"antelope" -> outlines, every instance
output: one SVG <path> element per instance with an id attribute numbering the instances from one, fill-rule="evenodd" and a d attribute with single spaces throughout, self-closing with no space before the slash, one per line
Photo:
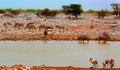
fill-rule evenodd
<path id="1" fill-rule="evenodd" d="M 90 58 L 90 62 L 94 65 L 92 66 L 96 68 L 98 65 L 98 61 L 92 58 Z"/>

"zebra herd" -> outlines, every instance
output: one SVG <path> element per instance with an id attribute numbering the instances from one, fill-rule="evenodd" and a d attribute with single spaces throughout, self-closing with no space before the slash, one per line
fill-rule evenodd
<path id="1" fill-rule="evenodd" d="M 60 29 L 64 29 L 66 27 L 62 26 L 53 24 L 50 25 L 37 23 L 31 22 L 26 24 L 24 23 L 16 23 L 12 24 L 8 22 L 6 23 L 3 24 L 3 25 L 5 28 L 6 29 L 10 27 L 12 28 L 21 29 L 53 29 L 57 28 Z"/>

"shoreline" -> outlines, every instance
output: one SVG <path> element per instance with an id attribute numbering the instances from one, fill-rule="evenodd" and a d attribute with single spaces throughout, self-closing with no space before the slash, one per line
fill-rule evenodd
<path id="1" fill-rule="evenodd" d="M 21 40 L 22 41 L 29 41 L 40 40 L 44 41 L 45 40 L 50 41 L 48 40 L 53 40 L 60 41 L 58 40 L 62 41 L 61 40 L 65 41 L 63 40 L 68 41 L 66 40 L 71 41 L 82 41 L 79 39 L 79 35 L 77 35 L 73 34 L 75 35 L 71 34 L 66 35 L 68 34 L 60 35 L 61 34 L 54 35 L 56 34 L 50 34 L 46 36 L 42 35 L 44 34 L 38 33 L 32 33 L 34 34 L 30 33 L 21 34 L 23 33 L 19 34 L 15 33 L 17 34 L 10 33 L 2 33 L 4 34 L 0 34 L 0 41 L 7 41 L 5 40 L 17 41 Z M 95 39 L 97 39 L 97 36 L 91 37 L 89 35 L 89 41 L 99 41 Z M 106 40 L 109 41 L 120 41 L 120 40 L 117 36 L 116 38 L 111 37 L 110 40 Z M 87 41 L 86 39 L 85 41 Z"/>
<path id="2" fill-rule="evenodd" d="M 80 67 L 66 66 L 47 66 L 43 65 L 35 66 L 28 66 L 20 64 L 15 64 L 17 65 L 8 66 L 2 65 L 4 66 L 0 66 L 0 70 L 4 69 L 9 70 L 13 69 L 16 70 L 120 70 L 120 68 L 91 68 L 93 67 L 88 68 Z"/>

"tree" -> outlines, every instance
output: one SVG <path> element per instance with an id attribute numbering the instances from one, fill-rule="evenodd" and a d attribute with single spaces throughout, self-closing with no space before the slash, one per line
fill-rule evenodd
<path id="1" fill-rule="evenodd" d="M 52 17 L 52 18 L 55 17 L 57 14 L 57 10 L 50 10 L 47 8 L 45 9 L 41 12 L 41 14 L 41 15 L 47 17 L 45 18 Z M 38 15 L 40 14 L 40 13 L 35 14 Z"/>
<path id="2" fill-rule="evenodd" d="M 102 10 L 97 12 L 99 20 L 100 18 L 103 19 L 106 15 L 106 11 Z"/>
<path id="3" fill-rule="evenodd" d="M 41 12 L 41 15 L 45 16 L 47 19 L 49 15 L 49 10 L 50 9 L 46 8 Z"/>
<path id="4" fill-rule="evenodd" d="M 57 15 L 57 11 L 55 10 L 51 10 L 48 12 L 49 16 L 53 18 L 54 17 Z"/>
<path id="5" fill-rule="evenodd" d="M 116 3 L 112 3 L 111 6 L 112 6 L 114 11 L 112 12 L 118 17 L 120 17 L 120 4 Z"/>
<path id="6" fill-rule="evenodd" d="M 1 9 L 0 8 L 0 13 L 5 13 L 5 10 Z"/>
<path id="7" fill-rule="evenodd" d="M 81 14 L 82 12 L 81 5 L 77 4 L 71 4 L 70 7 L 70 13 L 76 17 L 77 19 L 77 16 Z"/>
<path id="8" fill-rule="evenodd" d="M 9 12 L 14 15 L 16 16 L 21 13 L 19 12 L 21 11 L 15 10 L 10 10 Z"/>
<path id="9" fill-rule="evenodd" d="M 70 4 L 68 7 L 67 5 L 65 6 L 66 5 L 62 6 L 63 10 L 64 13 L 67 14 L 71 14 L 77 18 L 77 16 L 81 14 L 83 11 L 80 4 Z"/>
<path id="10" fill-rule="evenodd" d="M 64 10 L 62 10 L 64 14 L 65 12 L 66 16 L 69 12 L 69 6 L 65 5 L 63 5 L 62 8 Z"/>

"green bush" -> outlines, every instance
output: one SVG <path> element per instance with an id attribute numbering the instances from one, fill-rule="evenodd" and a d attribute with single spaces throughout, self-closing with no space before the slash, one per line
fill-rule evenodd
<path id="1" fill-rule="evenodd" d="M 18 10 L 10 10 L 9 12 L 14 15 L 16 15 L 20 14 L 20 11 Z"/>
<path id="2" fill-rule="evenodd" d="M 95 10 L 90 9 L 85 12 L 87 13 L 96 13 L 96 10 Z"/>
<path id="3" fill-rule="evenodd" d="M 18 9 L 14 9 L 20 12 L 24 12 L 25 10 L 20 8 Z"/>
<path id="4" fill-rule="evenodd" d="M 43 10 L 39 9 L 25 9 L 25 12 L 41 12 Z"/>
<path id="5" fill-rule="evenodd" d="M 14 9 L 10 8 L 4 9 L 6 12 L 12 11 Z"/>

